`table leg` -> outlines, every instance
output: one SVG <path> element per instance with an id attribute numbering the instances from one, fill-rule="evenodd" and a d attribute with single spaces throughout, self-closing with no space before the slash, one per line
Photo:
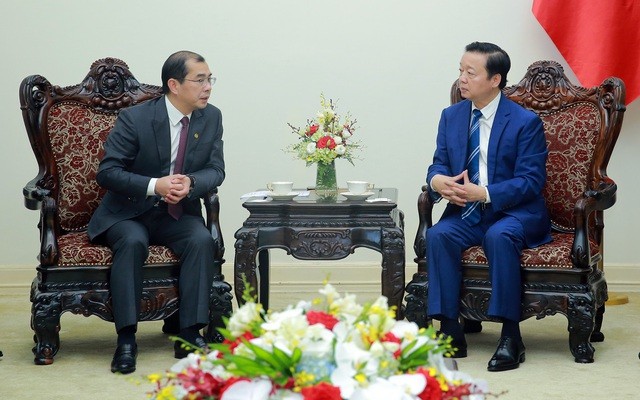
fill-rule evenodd
<path id="1" fill-rule="evenodd" d="M 257 244 L 258 230 L 247 230 L 242 228 L 235 233 L 236 240 L 235 247 L 234 274 L 234 286 L 235 296 L 239 306 L 243 305 L 245 301 L 243 297 L 245 290 L 245 282 L 251 289 L 250 295 L 257 301 L 257 296 L 256 292 L 258 282 L 256 274 L 256 264 Z"/>
<path id="2" fill-rule="evenodd" d="M 269 296 L 270 274 L 270 263 L 269 250 L 265 249 L 258 252 L 258 262 L 259 284 L 259 296 L 260 302 L 265 310 L 269 310 Z"/>
<path id="3" fill-rule="evenodd" d="M 382 295 L 387 297 L 390 306 L 396 306 L 396 319 L 400 320 L 404 318 L 404 308 L 402 303 L 405 285 L 405 243 L 403 231 L 399 228 L 382 228 L 382 235 L 381 247 L 382 259 L 382 271 L 381 275 L 382 289 Z"/>

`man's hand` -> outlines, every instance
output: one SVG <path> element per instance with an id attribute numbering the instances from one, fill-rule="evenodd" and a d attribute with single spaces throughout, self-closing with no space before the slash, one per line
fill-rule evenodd
<path id="1" fill-rule="evenodd" d="M 181 200 L 188 195 L 191 182 L 188 176 L 180 174 L 175 174 L 159 178 L 156 183 L 155 190 L 156 194 L 160 195 L 168 204 L 176 204 Z"/>
<path id="2" fill-rule="evenodd" d="M 435 175 L 431 181 L 432 189 L 437 191 L 443 198 L 456 205 L 463 206 L 468 202 L 480 201 L 484 202 L 486 199 L 486 191 L 484 187 L 475 184 L 469 181 L 467 169 L 458 175 L 451 177 L 443 175 Z"/>

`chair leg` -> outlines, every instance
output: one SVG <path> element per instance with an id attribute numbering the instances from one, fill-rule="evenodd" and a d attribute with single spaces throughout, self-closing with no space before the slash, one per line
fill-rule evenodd
<path id="1" fill-rule="evenodd" d="M 595 324 L 594 329 L 590 337 L 590 342 L 603 342 L 605 337 L 601 330 L 603 319 L 603 315 L 605 311 L 605 306 L 604 304 L 596 310 Z"/>
<path id="2" fill-rule="evenodd" d="M 210 343 L 214 342 L 218 343 L 222 342 L 224 338 L 217 328 L 224 327 L 223 317 L 230 317 L 232 310 L 232 302 L 231 285 L 224 281 L 224 275 L 220 274 L 215 276 L 213 282 L 210 294 L 209 313 L 209 323 L 207 329 L 206 329 L 205 340 Z"/>
<path id="3" fill-rule="evenodd" d="M 35 357 L 33 362 L 37 365 L 48 365 L 53 363 L 54 357 L 58 351 L 60 344 L 59 334 L 60 328 L 60 318 L 62 310 L 60 298 L 60 294 L 43 294 L 36 290 L 32 290 L 31 300 L 32 302 L 32 308 L 31 327 L 34 332 L 34 341 L 36 344 L 32 350 Z"/>
<path id="4" fill-rule="evenodd" d="M 569 295 L 567 316 L 569 321 L 568 325 L 570 349 L 576 362 L 581 363 L 592 363 L 594 360 L 593 356 L 595 350 L 589 341 L 590 336 L 594 329 L 596 313 L 595 305 L 595 301 L 592 295 L 588 293 L 583 295 Z"/>
<path id="5" fill-rule="evenodd" d="M 426 274 L 415 273 L 411 282 L 406 287 L 405 291 L 408 293 L 405 297 L 406 303 L 405 314 L 405 318 L 410 321 L 416 323 L 419 327 L 424 328 L 431 324 L 431 320 L 427 316 L 427 304 L 428 282 Z"/>

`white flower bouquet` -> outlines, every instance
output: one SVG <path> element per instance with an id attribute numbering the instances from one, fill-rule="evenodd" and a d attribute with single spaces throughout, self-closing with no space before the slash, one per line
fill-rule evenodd
<path id="1" fill-rule="evenodd" d="M 399 400 L 482 399 L 487 391 L 485 382 L 473 379 L 465 373 L 448 368 L 443 357 L 451 348 L 449 343 L 437 336 L 433 328 L 421 329 L 414 323 L 395 320 L 395 310 L 389 308 L 385 297 L 380 297 L 371 304 L 359 305 L 353 295 L 341 296 L 329 283 L 320 290 L 322 297 L 311 302 L 301 302 L 280 312 L 265 312 L 260 304 L 250 301 L 241 306 L 227 321 L 226 329 L 220 329 L 226 339 L 223 344 L 211 344 L 211 351 L 204 353 L 193 353 L 178 362 L 164 375 L 154 374 L 147 377 L 156 385 L 149 397 L 157 400 L 180 399 L 244 400 Z"/>
<path id="2" fill-rule="evenodd" d="M 316 163 L 331 164 L 336 158 L 344 158 L 353 164 L 353 151 L 361 147 L 358 141 L 354 141 L 352 137 L 356 130 L 356 121 L 347 113 L 343 119 L 335 110 L 335 103 L 331 100 L 327 101 L 322 94 L 320 100 L 321 109 L 314 118 L 308 119 L 305 127 L 301 128 L 288 123 L 288 125 L 300 140 L 286 149 L 293 153 L 299 158 L 306 161 L 307 166 Z"/>

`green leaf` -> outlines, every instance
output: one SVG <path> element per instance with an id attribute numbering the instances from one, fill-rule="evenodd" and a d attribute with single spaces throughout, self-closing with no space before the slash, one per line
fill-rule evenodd
<path id="1" fill-rule="evenodd" d="M 262 363 L 258 360 L 254 360 L 243 356 L 234 356 L 229 357 L 228 361 L 231 362 L 227 369 L 238 374 L 243 374 L 242 376 L 252 377 L 267 376 L 271 377 L 276 375 L 279 371 L 266 364 Z"/>
<path id="2" fill-rule="evenodd" d="M 292 359 L 293 358 L 280 349 L 274 346 L 273 349 L 273 353 L 274 357 L 278 359 L 279 363 L 280 362 L 288 369 L 292 368 L 295 364 Z"/>
<path id="3" fill-rule="evenodd" d="M 270 365 L 275 368 L 281 370 L 287 370 L 287 365 L 281 362 L 277 357 L 260 347 L 252 344 L 246 341 L 245 344 L 256 356 L 257 360 L 262 360 Z"/>

